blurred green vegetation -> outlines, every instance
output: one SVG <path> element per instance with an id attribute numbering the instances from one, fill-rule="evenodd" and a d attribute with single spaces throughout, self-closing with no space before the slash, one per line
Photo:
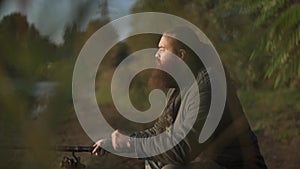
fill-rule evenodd
<path id="1" fill-rule="evenodd" d="M 283 141 L 295 139 L 299 138 L 300 134 L 299 126 L 300 122 L 299 116 L 300 112 L 300 105 L 298 104 L 300 99 L 300 93 L 295 90 L 286 89 L 284 90 L 255 90 L 257 91 L 249 90 L 240 90 L 238 93 L 246 113 L 251 124 L 253 129 L 256 133 L 260 133 L 279 141 Z"/>
<path id="2" fill-rule="evenodd" d="M 144 0 L 138 0 L 132 8 L 132 12 L 158 11 L 173 14 L 188 20 L 200 28 L 212 42 L 224 63 L 231 73 L 239 92 L 239 96 L 251 124 L 255 132 L 279 141 L 291 140 L 299 138 L 300 108 L 300 55 L 299 45 L 300 37 L 300 26 L 299 1 L 295 0 L 245 0 L 239 1 L 227 0 L 166 0 L 162 1 Z M 41 36 L 34 26 L 28 24 L 26 17 L 19 14 L 13 14 L 3 18 L 0 24 L 0 141 L 3 146 L 17 145 L 34 147 L 38 149 L 52 144 L 92 144 L 79 125 L 73 108 L 72 95 L 72 72 L 77 57 L 83 45 L 90 36 L 109 20 L 92 21 L 84 32 L 79 31 L 76 24 L 66 28 L 63 44 L 57 45 L 50 42 L 48 37 Z M 155 35 L 140 35 L 125 39 L 111 49 L 99 67 L 96 82 L 96 96 L 100 107 L 104 107 L 107 117 L 111 118 L 115 125 L 121 126 L 124 120 L 118 121 L 115 110 L 112 104 L 110 89 L 111 78 L 116 67 L 128 54 L 144 48 L 156 47 L 159 37 Z M 33 150 L 33 154 L 19 151 L 3 150 L 0 155 L 1 161 L 0 168 L 56 168 L 47 159 L 57 160 L 56 154 Z M 141 72 L 131 86 L 131 100 L 138 109 L 143 110 L 149 106 L 147 98 L 149 92 L 146 88 L 145 80 L 149 74 Z M 55 82 L 55 92 L 51 95 L 37 96 L 36 91 L 38 82 Z M 118 157 L 110 156 L 93 163 L 94 159 L 92 156 L 90 169 L 102 164 L 104 168 L 112 168 L 110 161 Z M 39 105 L 47 105 L 39 116 L 32 116 L 32 112 L 37 109 Z M 122 168 L 123 159 L 118 159 L 115 165 Z M 127 126 L 129 131 L 133 126 Z M 133 165 L 128 164 L 127 168 Z"/>

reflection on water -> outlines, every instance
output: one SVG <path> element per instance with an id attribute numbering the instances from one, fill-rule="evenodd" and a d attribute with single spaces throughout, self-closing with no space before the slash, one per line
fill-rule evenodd
<path id="1" fill-rule="evenodd" d="M 38 118 L 39 115 L 45 112 L 48 106 L 50 98 L 55 95 L 56 91 L 56 87 L 58 86 L 58 83 L 54 82 L 46 81 L 43 81 L 35 83 L 33 93 L 32 93 L 35 99 L 33 108 L 31 113 L 31 117 L 34 119 Z"/>

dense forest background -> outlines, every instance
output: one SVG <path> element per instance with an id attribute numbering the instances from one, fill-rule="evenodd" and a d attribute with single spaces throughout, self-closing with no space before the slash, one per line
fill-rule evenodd
<path id="1" fill-rule="evenodd" d="M 296 169 L 299 155 L 300 135 L 300 6 L 300 0 L 242 0 L 238 1 L 230 0 L 166 0 L 162 1 L 144 0 L 135 0 L 128 13 L 147 12 L 162 12 L 172 14 L 183 18 L 194 24 L 205 33 L 215 47 L 221 58 L 233 77 L 240 98 L 252 128 L 257 134 L 265 159 L 270 169 Z M 58 42 L 54 40 L 50 33 L 46 34 L 42 32 L 36 24 L 30 23 L 28 17 L 24 11 L 34 2 L 20 1 L 15 3 L 19 5 L 19 12 L 13 12 L 6 15 L 1 14 L 0 27 L 0 148 L 0 168 L 58 168 L 60 158 L 65 154 L 61 153 L 41 151 L 42 147 L 46 147 L 53 144 L 92 145 L 91 141 L 81 128 L 74 111 L 72 99 L 72 75 L 75 62 L 82 47 L 89 37 L 100 28 L 111 21 L 109 5 L 110 1 L 97 1 L 97 19 L 87 15 L 93 3 L 83 0 L 73 14 L 76 19 L 63 27 L 62 39 Z M 126 56 L 135 51 L 149 47 L 156 47 L 158 36 L 142 35 L 128 38 L 114 46 L 108 53 L 99 67 L 96 83 L 96 92 L 99 105 L 115 127 L 122 127 L 122 120 L 116 121 L 119 116 L 114 114 L 115 110 L 113 106 L 109 87 L 112 75 L 116 67 Z M 83 155 L 82 160 L 87 164 L 87 168 L 141 168 L 142 161 L 134 160 L 108 155 L 104 157 L 92 157 L 88 155 Z M 138 96 L 132 98 L 133 103 L 140 104 L 140 107 L 147 106 L 147 100 Z M 146 93 L 145 89 L 140 87 L 143 83 L 138 82 L 132 86 L 135 91 Z M 0 5 L 0 12 L 5 10 L 4 5 L 9 1 L 1 0 Z M 123 5 L 114 3 L 112 8 L 118 10 Z M 47 23 L 49 18 L 44 15 L 40 19 Z M 81 22 L 87 22 L 87 26 L 83 30 Z M 133 129 L 136 125 L 128 125 L 128 131 Z M 29 151 L 19 147 L 31 147 Z M 55 24 L 50 26 L 55 28 Z"/>

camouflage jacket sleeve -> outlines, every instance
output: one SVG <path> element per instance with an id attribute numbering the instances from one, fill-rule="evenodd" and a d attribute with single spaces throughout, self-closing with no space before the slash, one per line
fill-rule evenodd
<path id="1" fill-rule="evenodd" d="M 200 71 L 197 78 L 197 84 L 191 85 L 199 88 L 199 95 L 192 90 L 191 87 L 185 92 L 181 101 L 171 100 L 176 95 L 174 91 L 170 93 L 169 102 L 166 110 L 153 127 L 147 130 L 138 132 L 133 134 L 136 137 L 144 139 L 134 143 L 135 149 L 138 157 L 145 158 L 160 162 L 163 164 L 184 164 L 191 161 L 202 151 L 203 147 L 202 145 L 198 143 L 198 139 L 209 109 L 211 97 L 211 89 L 207 71 Z M 175 115 L 169 112 L 168 111 L 168 106 L 176 107 L 179 103 L 180 106 L 177 113 L 175 111 Z M 200 96 L 201 100 L 201 103 L 195 98 Z M 161 137 L 151 137 L 160 135 L 161 133 L 165 134 Z M 172 117 L 177 117 L 174 122 Z M 190 124 L 192 120 L 195 124 Z M 188 125 L 192 125 L 191 129 Z M 171 147 L 170 145 L 175 145 Z"/>
<path id="2" fill-rule="evenodd" d="M 146 130 L 137 132 L 132 134 L 131 137 L 145 138 L 158 135 L 159 134 L 165 131 L 173 122 L 174 112 L 172 112 L 175 102 L 180 102 L 180 100 L 176 97 L 178 93 L 174 88 L 172 89 L 170 89 L 167 94 L 167 104 L 162 114 L 156 121 L 152 127 Z"/>

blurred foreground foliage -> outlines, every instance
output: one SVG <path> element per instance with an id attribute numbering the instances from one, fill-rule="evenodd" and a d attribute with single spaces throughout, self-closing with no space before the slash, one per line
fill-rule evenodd
<path id="1" fill-rule="evenodd" d="M 299 0 L 245 0 L 239 1 L 227 0 L 166 0 L 162 1 L 140 0 L 133 6 L 132 12 L 158 11 L 173 14 L 188 20 L 200 28 L 212 42 L 218 52 L 223 62 L 227 66 L 233 77 L 239 90 L 239 96 L 256 132 L 263 132 L 279 140 L 291 139 L 299 135 L 299 103 L 300 71 L 299 40 L 300 34 L 299 23 Z M 41 36 L 34 26 L 28 24 L 26 17 L 19 14 L 13 14 L 4 18 L 0 24 L 0 143 L 5 144 L 30 145 L 46 146 L 42 143 L 51 144 L 54 137 L 54 142 L 68 143 L 73 141 L 78 144 L 87 141 L 76 135 L 77 131 L 73 131 L 71 137 L 69 131 L 74 130 L 73 126 L 66 127 L 72 123 L 78 123 L 73 109 L 72 96 L 72 72 L 77 57 L 83 45 L 92 34 L 109 21 L 105 20 L 91 22 L 85 32 L 79 31 L 76 24 L 71 27 L 66 28 L 63 45 L 56 45 L 50 42 L 48 38 Z M 110 90 L 111 77 L 116 67 L 128 54 L 144 48 L 155 47 L 159 37 L 148 35 L 142 35 L 128 38 L 121 42 L 111 49 L 99 67 L 96 82 L 96 94 L 100 106 L 112 106 L 112 100 Z M 145 88 L 146 84 L 136 81 L 132 86 L 131 94 L 138 93 L 137 97 L 132 97 L 132 102 L 138 104 L 137 108 L 143 109 L 148 106 L 148 102 L 142 100 L 147 100 L 148 92 Z M 55 88 L 55 95 L 46 96 L 40 100 L 36 94 L 36 84 L 40 82 L 53 82 L 57 84 Z M 33 109 L 44 101 L 47 105 L 44 114 L 35 121 L 32 117 Z M 46 154 L 42 154 L 37 151 L 34 156 L 41 164 L 48 158 Z M 0 156 L 9 161 L 15 154 L 4 150 L 4 155 Z M 26 162 L 16 162 L 12 168 L 17 168 Z M 114 119 L 114 113 L 109 109 L 106 114 Z M 143 80 L 148 72 L 144 72 L 137 77 Z M 32 164 L 27 168 L 34 168 Z M 41 168 L 40 164 L 35 168 Z M 108 164 L 108 168 L 113 168 Z"/>

